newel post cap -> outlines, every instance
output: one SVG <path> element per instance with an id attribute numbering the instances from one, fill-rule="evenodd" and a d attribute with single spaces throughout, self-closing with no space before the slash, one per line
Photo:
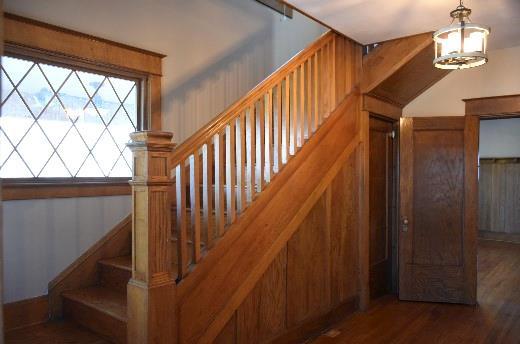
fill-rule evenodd
<path id="1" fill-rule="evenodd" d="M 146 131 L 141 131 L 130 133 L 130 137 L 131 141 L 127 145 L 132 151 L 136 150 L 140 150 L 144 149 L 158 151 L 170 151 L 174 148 L 175 144 L 172 142 L 173 136 L 172 132 L 144 130 Z"/>

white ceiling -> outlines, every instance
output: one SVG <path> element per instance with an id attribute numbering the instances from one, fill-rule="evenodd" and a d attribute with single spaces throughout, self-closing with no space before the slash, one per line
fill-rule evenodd
<path id="1" fill-rule="evenodd" d="M 458 0 L 316 0 L 287 0 L 286 2 L 321 21 L 338 31 L 359 42 L 365 44 L 374 43 L 395 38 L 436 30 L 451 23 L 451 19 L 448 13 L 458 5 Z M 490 49 L 497 49 L 520 45 L 520 0 L 465 0 L 464 5 L 472 9 L 473 13 L 470 18 L 473 22 L 491 27 L 491 34 L 489 39 Z"/>

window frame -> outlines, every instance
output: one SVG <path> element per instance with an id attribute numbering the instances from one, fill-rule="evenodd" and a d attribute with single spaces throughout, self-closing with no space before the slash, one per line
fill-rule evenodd
<path id="1" fill-rule="evenodd" d="M 137 130 L 160 130 L 161 126 L 160 92 L 161 62 L 163 55 L 128 46 L 11 14 L 5 13 L 4 55 L 42 63 L 132 80 L 137 82 Z M 130 177 L 100 177 L 96 178 L 80 177 L 48 178 L 44 177 L 34 177 L 30 178 L 2 178 L 2 200 L 11 200 L 122 195 L 131 195 L 131 188 L 129 184 Z M 105 48 L 105 54 L 99 52 L 99 48 Z"/>

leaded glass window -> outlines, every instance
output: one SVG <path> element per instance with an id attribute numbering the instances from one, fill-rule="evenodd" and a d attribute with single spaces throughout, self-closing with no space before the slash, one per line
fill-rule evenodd
<path id="1" fill-rule="evenodd" d="M 138 112 L 139 80 L 61 65 L 55 65 L 23 58 L 6 56 L 2 58 L 1 79 L 2 86 L 0 128 L 0 178 L 84 177 L 131 177 L 131 153 L 126 146 L 130 133 L 138 130 Z"/>

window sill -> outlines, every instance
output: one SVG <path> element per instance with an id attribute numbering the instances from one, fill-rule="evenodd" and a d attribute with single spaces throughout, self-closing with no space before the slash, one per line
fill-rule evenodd
<path id="1" fill-rule="evenodd" d="M 87 197 L 112 196 L 123 195 L 131 195 L 131 187 L 129 184 L 129 178 L 46 178 L 30 179 L 2 179 L 2 201 L 37 199 L 64 198 Z"/>

